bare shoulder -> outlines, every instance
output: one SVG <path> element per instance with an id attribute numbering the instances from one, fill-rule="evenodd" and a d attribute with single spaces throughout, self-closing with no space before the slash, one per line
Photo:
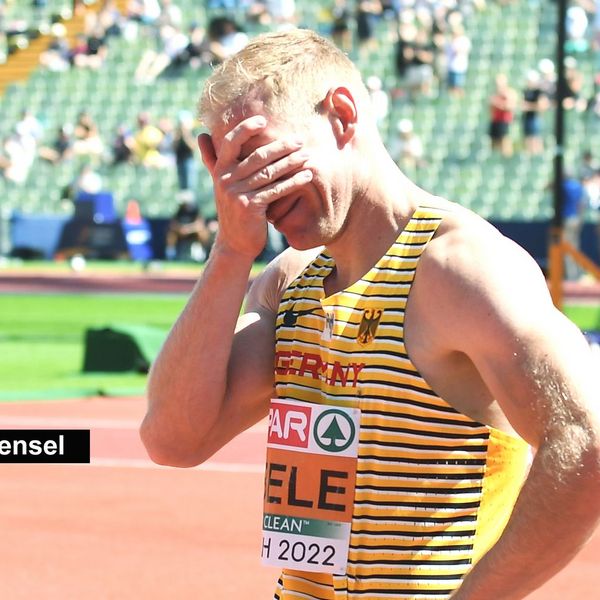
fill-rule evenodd
<path id="1" fill-rule="evenodd" d="M 308 250 L 300 251 L 292 248 L 288 248 L 269 263 L 253 282 L 248 295 L 246 310 L 250 311 L 260 309 L 275 313 L 277 312 L 282 295 L 290 284 L 316 257 L 323 249 L 319 247 Z"/>
<path id="2" fill-rule="evenodd" d="M 437 234 L 427 247 L 420 261 L 415 282 L 415 295 L 424 298 L 425 287 L 429 306 L 436 305 L 445 320 L 450 317 L 462 327 L 475 323 L 489 322 L 491 317 L 496 323 L 539 322 L 556 313 L 550 297 L 544 276 L 538 264 L 522 247 L 503 235 L 489 223 L 469 210 L 448 202 L 439 205 L 444 215 Z M 455 327 L 445 327 L 451 331 Z"/>

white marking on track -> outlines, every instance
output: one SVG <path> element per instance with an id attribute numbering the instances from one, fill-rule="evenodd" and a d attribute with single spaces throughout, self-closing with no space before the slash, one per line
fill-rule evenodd
<path id="1" fill-rule="evenodd" d="M 69 417 L 41 417 L 19 416 L 0 415 L 0 428 L 4 427 L 8 428 L 13 427 L 26 428 L 24 427 L 54 429 L 67 428 L 90 429 L 109 429 L 138 430 L 142 420 L 128 419 L 116 419 Z M 266 419 L 250 427 L 245 433 L 262 433 L 267 431 Z"/>

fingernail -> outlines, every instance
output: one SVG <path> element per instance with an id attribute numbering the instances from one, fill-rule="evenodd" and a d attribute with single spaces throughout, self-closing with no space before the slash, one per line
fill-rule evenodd
<path id="1" fill-rule="evenodd" d="M 305 171 L 301 171 L 299 175 L 300 175 L 301 180 L 305 180 L 307 181 L 312 180 L 313 176 L 313 174 L 311 170 L 303 170 Z"/>
<path id="2" fill-rule="evenodd" d="M 256 120 L 256 125 L 260 127 L 262 127 L 266 126 L 267 122 L 265 117 L 261 116 L 259 116 Z"/>

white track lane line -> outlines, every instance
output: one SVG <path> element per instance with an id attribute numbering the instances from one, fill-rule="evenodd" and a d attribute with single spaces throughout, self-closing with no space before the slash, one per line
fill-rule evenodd
<path id="1" fill-rule="evenodd" d="M 89 429 L 107 429 L 138 430 L 140 426 L 141 420 L 129 419 L 114 419 L 92 418 L 70 417 L 42 417 L 20 416 L 0 415 L 0 428 L 18 427 L 45 428 L 57 429 L 66 428 Z M 249 428 L 245 433 L 261 433 L 267 431 L 266 419 Z"/>
<path id="2" fill-rule="evenodd" d="M 71 429 L 95 429 L 138 430 L 140 424 L 138 420 L 116 419 L 57 417 L 44 417 L 10 416 L 0 416 L 0 428 L 14 428 Z M 234 463 L 209 460 L 201 465 L 185 470 L 196 470 L 209 472 L 263 474 L 265 469 L 264 464 L 254 463 Z M 142 469 L 172 470 L 176 468 L 156 464 L 148 459 L 92 457 L 88 466 L 101 467 L 110 467 Z M 244 433 L 261 433 L 266 430 L 266 422 L 259 422 Z M 80 464 L 76 466 L 84 466 Z"/>

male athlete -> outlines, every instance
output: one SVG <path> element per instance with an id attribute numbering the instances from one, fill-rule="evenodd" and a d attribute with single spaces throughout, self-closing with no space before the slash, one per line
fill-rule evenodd
<path id="1" fill-rule="evenodd" d="M 205 269 L 153 367 L 148 386 L 149 408 L 140 432 L 151 456 L 158 463 L 185 467 L 199 464 L 239 433 L 269 414 L 262 554 L 264 563 L 283 567 L 274 598 L 353 599 L 422 598 L 463 600 L 522 599 L 563 567 L 592 535 L 600 513 L 600 428 L 592 378 L 591 353 L 582 335 L 551 303 L 544 278 L 532 258 L 472 212 L 418 188 L 400 172 L 381 142 L 362 79 L 350 61 L 330 43 L 307 30 L 261 36 L 211 74 L 200 101 L 200 114 L 210 133 L 198 137 L 202 158 L 213 179 L 219 219 L 219 232 Z M 267 267 L 251 287 L 243 316 L 239 316 L 253 262 L 265 244 L 268 221 L 285 235 L 291 247 Z"/>

